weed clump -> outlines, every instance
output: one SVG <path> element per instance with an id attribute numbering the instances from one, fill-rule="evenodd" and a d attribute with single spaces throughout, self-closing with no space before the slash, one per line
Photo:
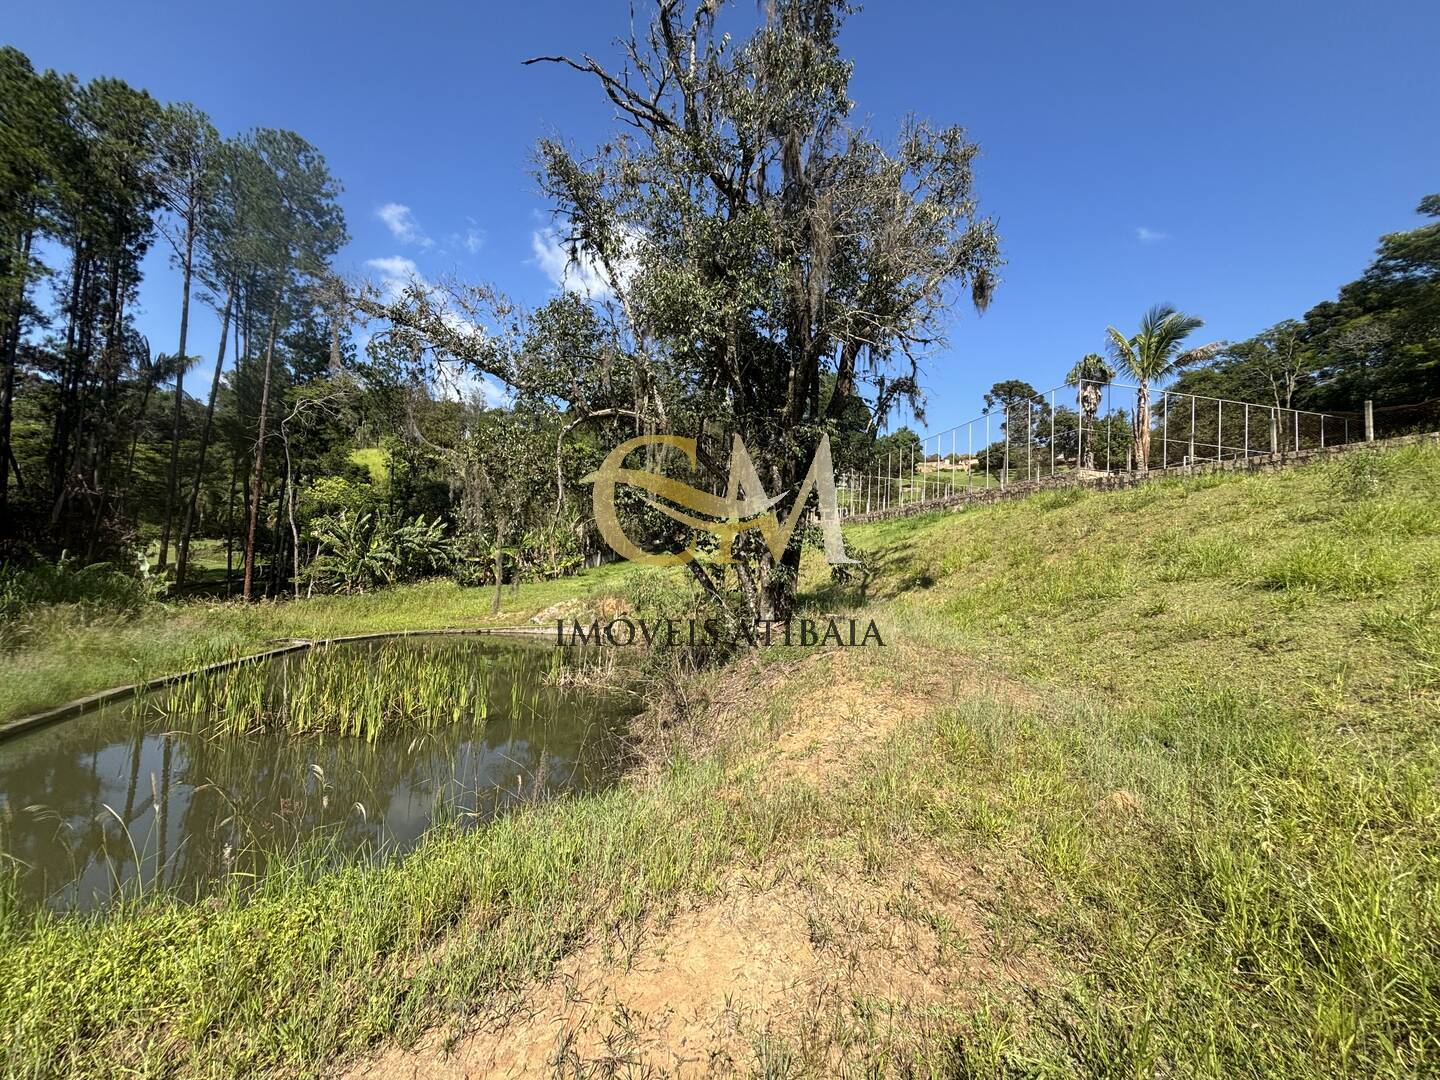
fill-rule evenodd
<path id="1" fill-rule="evenodd" d="M 320 646 L 297 663 L 249 662 L 188 680 L 169 693 L 145 700 L 142 706 L 169 723 L 217 736 L 240 736 L 271 732 L 299 735 L 333 735 L 374 741 L 401 732 L 432 730 L 444 723 L 485 722 L 492 704 L 490 665 L 480 657 L 459 664 L 454 656 L 408 647 L 402 642 L 388 642 L 373 650 Z M 519 682 L 511 682 L 512 696 L 522 693 Z"/>

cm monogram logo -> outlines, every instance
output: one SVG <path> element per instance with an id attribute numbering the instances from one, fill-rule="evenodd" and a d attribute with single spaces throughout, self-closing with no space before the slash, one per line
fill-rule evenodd
<path id="1" fill-rule="evenodd" d="M 599 469 L 581 480 L 594 485 L 593 502 L 597 526 L 604 540 L 618 555 L 630 561 L 659 566 L 681 565 L 697 558 L 694 545 L 675 553 L 648 552 L 634 544 L 620 526 L 615 509 L 615 488 L 624 483 L 649 493 L 641 497 L 648 505 L 692 529 L 713 534 L 718 540 L 717 562 L 733 563 L 732 542 L 740 533 L 758 528 L 771 554 L 778 562 L 788 546 L 812 490 L 817 490 L 826 559 L 830 564 L 850 564 L 841 535 L 829 437 L 824 434 L 783 524 L 774 509 L 785 493 L 770 498 L 739 435 L 733 438 L 726 495 L 722 497 L 650 471 L 622 466 L 628 454 L 644 446 L 668 446 L 682 451 L 694 467 L 698 465 L 696 439 L 672 435 L 644 435 L 616 445 Z"/>

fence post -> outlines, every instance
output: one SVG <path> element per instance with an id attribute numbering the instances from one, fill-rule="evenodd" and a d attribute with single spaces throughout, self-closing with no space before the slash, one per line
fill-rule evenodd
<path id="1" fill-rule="evenodd" d="M 1192 404 L 1191 421 L 1189 435 L 1189 446 L 1186 465 L 1193 467 L 1196 455 L 1197 398 L 1191 394 Z"/>
<path id="2" fill-rule="evenodd" d="M 1105 471 L 1108 477 L 1110 470 L 1110 463 L 1112 448 L 1113 410 L 1113 397 L 1109 383 L 1107 382 L 1105 389 L 1107 406 L 1106 411 L 1106 432 L 1107 436 L 1106 443 Z"/>
<path id="3" fill-rule="evenodd" d="M 1223 399 L 1217 399 L 1217 443 L 1216 462 L 1221 461 L 1223 441 Z"/>
<path id="4" fill-rule="evenodd" d="M 1373 400 L 1367 399 L 1364 403 L 1364 416 L 1365 436 L 1366 442 L 1373 442 L 1375 438 L 1374 429 Z"/>
<path id="5" fill-rule="evenodd" d="M 1005 414 L 1005 442 L 1002 460 L 1002 467 L 1000 479 L 1000 487 L 1003 491 L 1007 485 L 1010 465 L 1010 445 L 1013 435 L 1010 420 L 1010 407 L 1007 403 Z"/>
<path id="6" fill-rule="evenodd" d="M 1027 409 L 1026 424 L 1027 445 L 1026 450 L 1027 482 L 1032 479 L 1034 428 L 1032 421 L 1032 402 L 1027 398 L 1026 405 Z"/>
<path id="7" fill-rule="evenodd" d="M 949 466 L 949 481 L 948 488 L 950 497 L 953 498 L 954 494 L 954 470 L 958 463 L 958 456 L 956 453 L 957 429 L 952 429 L 952 448 L 950 457 L 947 463 Z"/>
<path id="8" fill-rule="evenodd" d="M 1273 455 L 1278 453 L 1278 428 L 1279 424 L 1278 409 L 1272 409 L 1270 413 L 1270 440 L 1271 446 L 1270 453 Z"/>
<path id="9" fill-rule="evenodd" d="M 1168 470 L 1168 392 L 1162 390 L 1162 471 Z"/>

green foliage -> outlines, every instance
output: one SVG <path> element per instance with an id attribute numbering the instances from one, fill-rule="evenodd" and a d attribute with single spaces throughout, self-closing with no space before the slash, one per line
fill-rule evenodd
<path id="1" fill-rule="evenodd" d="M 398 520 L 387 514 L 367 511 L 358 514 L 344 509 L 336 515 L 323 517 L 312 524 L 312 531 L 320 546 L 320 553 L 310 569 L 317 581 L 339 592 L 361 592 L 442 571 L 450 566 L 454 557 L 454 544 L 447 536 L 445 523 L 437 520 L 428 521 L 422 516 L 407 522 Z"/>
<path id="2" fill-rule="evenodd" d="M 330 474 L 318 476 L 307 486 L 298 500 L 298 511 L 307 519 L 314 518 L 333 517 L 343 514 L 360 515 L 376 509 L 376 496 L 370 485 L 358 483 L 348 477 Z"/>
<path id="3" fill-rule="evenodd" d="M 1228 347 L 1213 365 L 1182 374 L 1174 386 L 1179 391 L 1247 401 L 1267 401 L 1315 411 L 1350 414 L 1357 425 L 1364 400 L 1374 400 L 1379 435 L 1434 428 L 1437 413 L 1434 402 L 1440 394 L 1440 225 L 1434 222 L 1381 237 L 1375 260 L 1359 279 L 1342 287 L 1337 298 L 1314 305 L 1301 320 L 1288 319 L 1244 342 Z M 1416 209 L 1425 216 L 1440 217 L 1440 197 L 1427 196 Z"/>
<path id="4" fill-rule="evenodd" d="M 1089 353 L 1074 365 L 1066 375 L 1066 384 L 1076 386 L 1089 383 L 1097 384 L 1102 387 L 1115 379 L 1116 371 L 1102 356 L 1096 353 Z"/>
<path id="5" fill-rule="evenodd" d="M 433 729 L 441 724 L 483 723 L 489 711 L 489 668 L 484 664 L 457 665 L 453 659 L 410 647 L 403 641 L 385 643 L 372 650 L 341 647 L 320 647 L 299 658 L 284 657 L 274 662 L 246 663 L 219 672 L 202 674 L 166 693 L 143 698 L 142 707 L 175 728 L 224 737 L 238 737 L 277 731 L 293 735 L 333 735 L 370 741 Z"/>
<path id="6" fill-rule="evenodd" d="M 525 533 L 518 544 L 515 556 L 523 572 L 535 579 L 548 579 L 571 575 L 579 571 L 584 565 L 583 526 L 575 510 L 571 510 L 562 516 L 548 518 Z"/>
<path id="7" fill-rule="evenodd" d="M 53 605 L 71 605 L 91 615 L 133 613 L 163 596 L 167 585 L 164 579 L 152 574 L 147 560 L 141 557 L 134 572 L 127 573 L 107 561 L 83 565 L 67 552 L 52 563 L 38 562 L 25 565 L 12 562 L 0 563 L 0 640 L 17 630 L 19 620 L 41 608 Z"/>

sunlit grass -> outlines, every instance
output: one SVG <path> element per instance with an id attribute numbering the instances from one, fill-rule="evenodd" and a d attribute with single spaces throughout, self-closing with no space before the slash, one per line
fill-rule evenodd
<path id="1" fill-rule="evenodd" d="M 27 616 L 23 643 L 2 656 L 6 677 L 0 680 L 0 722 L 102 689 L 178 671 L 297 638 L 318 639 L 363 633 L 536 624 L 532 620 L 557 604 L 584 604 L 588 598 L 615 588 L 633 569 L 627 564 L 614 564 L 574 577 L 522 585 L 517 593 L 506 587 L 500 614 L 491 615 L 492 589 L 462 587 L 440 579 L 361 595 L 318 596 L 300 603 L 281 601 L 256 603 L 192 601 L 151 607 L 136 617 L 92 617 L 70 608 L 48 609 Z"/>
<path id="2" fill-rule="evenodd" d="M 1116 494 L 1058 495 L 846 530 L 872 570 L 865 584 L 836 585 L 817 558 L 804 567 L 805 603 L 823 611 L 861 610 L 880 625 L 890 648 L 841 652 L 789 670 L 790 652 L 770 658 L 783 682 L 734 695 L 708 757 L 675 756 L 645 783 L 524 811 L 471 834 L 442 831 L 396 865 L 340 868 L 294 855 L 245 897 L 231 892 L 192 906 L 150 898 L 107 920 L 7 914 L 0 922 L 0 1062 L 10 1074 L 320 1072 L 379 1043 L 459 1022 L 545 971 L 577 943 L 637 922 L 656 927 L 680 896 L 712 894 L 729 871 L 824 884 L 826 860 L 845 857 L 871 876 L 928 851 L 984 874 L 984 932 L 1042 974 L 1020 999 L 975 980 L 963 1000 L 922 1020 L 879 1003 L 832 1000 L 804 1033 L 767 1030 L 755 1045 L 756 1064 L 800 1076 L 834 1070 L 838 1046 L 885 1047 L 882 1072 L 963 1076 L 1421 1076 L 1440 1070 L 1440 530 L 1434 511 L 1440 449 L 1351 457 L 1277 475 L 1171 479 Z M 921 713 L 906 712 L 881 740 L 827 780 L 774 783 L 764 768 L 777 735 L 812 718 L 840 663 L 877 694 L 935 687 Z M 247 634 L 476 618 L 490 597 L 432 585 L 371 597 L 269 607 Z M 560 588 L 521 595 L 527 611 L 618 584 L 605 574 Z"/>

